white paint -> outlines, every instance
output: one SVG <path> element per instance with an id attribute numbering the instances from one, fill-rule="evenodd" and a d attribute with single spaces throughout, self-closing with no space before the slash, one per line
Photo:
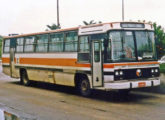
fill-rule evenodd
<path id="1" fill-rule="evenodd" d="M 99 25 L 91 25 L 88 27 L 89 26 L 81 27 L 79 29 L 79 33 L 77 34 L 82 35 L 87 35 L 91 34 L 104 33 L 111 29 L 110 24 L 103 24 Z"/>
<path id="2" fill-rule="evenodd" d="M 4 111 L 0 109 L 0 120 L 5 120 L 4 113 Z"/>
<path id="3" fill-rule="evenodd" d="M 152 29 L 150 24 L 145 24 L 145 29 L 155 30 L 154 29 L 153 27 Z"/>
<path id="4" fill-rule="evenodd" d="M 73 59 L 77 59 L 77 53 L 71 53 L 63 52 L 65 53 L 60 52 L 58 53 L 16 53 L 15 56 L 17 58 L 65 58 L 68 59 L 66 58 Z"/>
<path id="5" fill-rule="evenodd" d="M 76 58 L 77 60 L 77 53 L 63 52 L 59 52 L 55 53 L 16 53 L 15 56 L 17 58 L 71 58 L 75 59 Z M 10 54 L 2 54 L 2 57 L 5 58 L 9 58 L 10 56 Z"/>
<path id="6" fill-rule="evenodd" d="M 10 56 L 10 54 L 2 54 L 2 58 L 9 58 Z"/>
<path id="7" fill-rule="evenodd" d="M 126 89 L 130 88 L 130 82 L 123 82 L 121 83 L 104 83 L 104 88 L 107 89 Z"/>
<path id="8" fill-rule="evenodd" d="M 127 65 L 115 66 L 115 70 L 118 69 L 129 69 L 142 68 L 146 68 L 159 67 L 159 64 L 148 64 L 144 65 Z M 135 64 L 138 63 L 137 61 Z M 122 64 L 122 63 L 121 62 L 121 64 Z M 120 64 L 119 63 L 119 65 L 120 65 Z"/>
<path id="9" fill-rule="evenodd" d="M 88 79 L 90 83 L 90 88 L 93 88 L 92 81 L 92 76 L 90 75 L 88 75 Z"/>
<path id="10" fill-rule="evenodd" d="M 23 64 L 16 64 L 16 66 L 30 67 L 38 68 L 36 67 L 44 68 L 48 68 L 61 69 L 65 69 L 74 70 L 78 70 L 89 71 L 92 69 L 85 67 L 80 67 L 66 66 L 56 66 L 42 65 L 37 65 Z"/>
<path id="11" fill-rule="evenodd" d="M 79 33 L 77 34 L 82 35 L 96 34 L 99 33 L 105 33 L 109 30 L 118 29 L 124 29 L 128 30 L 126 29 L 133 30 L 142 30 L 149 29 L 147 30 L 152 30 L 154 29 L 150 27 L 152 26 L 148 24 L 145 24 L 145 28 L 121 28 L 120 24 L 122 23 L 119 22 L 117 23 L 112 23 L 113 27 L 110 26 L 110 24 L 103 24 L 97 25 L 93 25 L 82 27 L 79 28 Z M 127 21 L 126 23 L 128 23 Z M 130 23 L 132 23 L 131 21 Z M 135 22 L 134 24 L 136 24 Z"/>
<path id="12" fill-rule="evenodd" d="M 114 76 L 112 75 L 104 75 L 104 83 L 105 83 L 109 82 L 114 81 Z"/>
<path id="13" fill-rule="evenodd" d="M 153 83 L 153 86 L 157 86 L 160 85 L 160 79 L 156 80 L 157 79 L 154 80 L 145 80 L 139 81 L 141 80 L 137 81 L 126 81 L 120 82 L 122 81 L 118 82 L 108 83 L 104 83 L 104 88 L 107 89 L 130 89 L 130 83 L 132 83 L 132 88 L 139 88 L 138 84 L 141 82 L 145 82 L 146 86 L 144 87 L 151 87 L 152 85 L 152 81 L 153 81 L 154 85 Z"/>
<path id="14" fill-rule="evenodd" d="M 113 29 L 121 29 L 120 24 L 121 23 L 113 23 Z"/>
<path id="15" fill-rule="evenodd" d="M 152 86 L 151 81 L 141 81 L 139 82 L 144 82 L 145 83 L 145 87 L 149 87 Z M 139 81 L 135 82 L 132 82 L 132 88 L 138 88 L 138 85 Z"/>
<path id="16" fill-rule="evenodd" d="M 112 68 L 104 68 L 104 72 L 114 72 L 114 69 Z"/>

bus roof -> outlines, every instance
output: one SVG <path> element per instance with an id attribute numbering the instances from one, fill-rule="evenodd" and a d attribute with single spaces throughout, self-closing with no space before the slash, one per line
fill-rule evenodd
<path id="1" fill-rule="evenodd" d="M 3 36 L 4 39 L 15 38 L 21 37 L 32 36 L 36 35 L 45 34 L 60 32 L 74 31 L 78 30 L 77 31 L 79 30 L 79 34 L 81 34 L 80 32 L 83 28 L 83 30 L 91 28 L 89 29 L 91 29 L 95 28 L 96 30 L 97 31 L 98 31 L 97 28 L 100 29 L 99 27 L 102 26 L 105 28 L 101 28 L 105 30 L 103 32 L 107 30 L 108 29 L 122 29 L 120 28 L 119 27 L 121 23 L 130 24 L 142 24 L 151 26 L 151 30 L 153 28 L 152 25 L 152 24 L 140 22 L 134 22 L 130 21 L 132 22 L 128 21 L 129 22 L 124 21 L 126 22 L 115 22 L 105 23 L 95 24 L 84 26 L 74 27 L 72 28 L 60 29 L 47 31 L 34 33 L 24 34 L 12 36 Z M 88 34 L 90 34 L 89 32 Z"/>
<path id="2" fill-rule="evenodd" d="M 22 37 L 31 36 L 43 34 L 55 33 L 58 32 L 70 31 L 74 30 L 72 31 L 77 30 L 78 30 L 78 27 L 74 27 L 76 28 L 72 28 L 60 29 L 47 31 L 34 33 L 24 34 L 12 36 L 2 36 L 6 39 L 11 38 L 15 38 Z"/>

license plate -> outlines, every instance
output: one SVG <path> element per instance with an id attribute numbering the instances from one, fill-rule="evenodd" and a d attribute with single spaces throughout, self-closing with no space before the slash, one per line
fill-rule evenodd
<path id="1" fill-rule="evenodd" d="M 138 85 L 138 87 L 145 87 L 146 85 L 146 83 L 144 82 L 139 82 Z"/>

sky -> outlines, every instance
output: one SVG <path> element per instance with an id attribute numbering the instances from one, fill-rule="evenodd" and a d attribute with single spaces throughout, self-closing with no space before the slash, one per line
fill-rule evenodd
<path id="1" fill-rule="evenodd" d="M 40 32 L 46 30 L 46 25 L 54 23 L 56 24 L 57 13 L 56 6 L 56 0 L 0 0 L 0 35 L 7 35 L 13 33 L 23 34 L 27 33 Z M 122 20 L 122 0 L 59 0 L 60 6 L 60 23 L 62 28 L 78 27 L 76 26 L 83 25 L 83 20 L 88 22 L 91 20 L 106 22 L 113 22 Z M 125 0 L 125 22 L 130 20 L 134 21 L 143 20 L 155 22 L 161 26 L 165 27 L 165 0 Z"/>

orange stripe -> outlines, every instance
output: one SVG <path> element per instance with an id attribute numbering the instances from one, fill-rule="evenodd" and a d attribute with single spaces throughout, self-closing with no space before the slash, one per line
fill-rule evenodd
<path id="1" fill-rule="evenodd" d="M 105 64 L 104 63 L 103 68 L 114 68 L 114 64 Z"/>
<path id="2" fill-rule="evenodd" d="M 60 59 L 42 58 L 20 58 L 20 64 L 25 64 L 40 65 L 49 65 L 54 66 L 52 65 L 57 66 L 66 66 L 81 67 L 91 67 L 91 65 L 89 64 L 81 64 L 77 63 L 77 59 L 66 59 L 58 58 Z M 156 62 L 139 62 L 137 63 L 121 63 L 105 64 L 103 65 L 105 69 L 106 68 L 114 68 L 116 66 L 125 66 L 140 65 L 158 64 L 160 63 Z M 2 63 L 10 63 L 10 59 L 8 58 L 2 58 Z M 16 59 L 15 60 L 16 62 Z"/>
<path id="3" fill-rule="evenodd" d="M 10 59 L 8 58 L 2 58 L 2 63 L 10 63 Z"/>
<path id="4" fill-rule="evenodd" d="M 90 67 L 90 64 L 79 64 L 77 63 L 77 59 L 55 59 L 41 58 L 20 58 L 20 64 L 26 64 L 41 65 L 50 65 L 54 66 L 52 65 L 57 66 L 68 66 L 83 67 Z"/>
<path id="5" fill-rule="evenodd" d="M 156 64 L 160 64 L 157 62 L 138 62 L 136 63 L 122 63 L 108 64 L 104 64 L 104 68 L 114 68 L 116 66 L 125 66 L 138 65 L 143 65 Z"/>
<path id="6" fill-rule="evenodd" d="M 10 59 L 8 58 L 2 58 L 2 63 L 10 63 Z M 16 58 L 14 58 L 14 62 L 16 63 Z"/>

